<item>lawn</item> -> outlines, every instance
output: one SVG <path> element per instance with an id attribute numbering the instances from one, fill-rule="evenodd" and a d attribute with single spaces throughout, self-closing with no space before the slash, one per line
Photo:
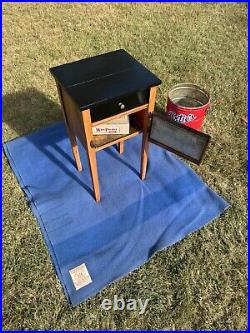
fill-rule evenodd
<path id="1" fill-rule="evenodd" d="M 210 186 L 230 202 L 231 208 L 213 223 L 168 249 L 157 254 L 145 265 L 107 288 L 73 310 L 67 303 L 35 219 L 21 189 L 6 160 L 3 155 L 3 330 L 25 330 L 145 329 L 185 330 L 245 330 L 247 326 L 247 126 L 244 120 L 247 116 L 247 4 L 237 3 L 168 3 L 87 4 L 81 3 L 4 3 L 3 8 L 3 142 L 41 128 L 62 119 L 58 98 L 54 82 L 48 71 L 49 67 L 120 48 L 124 48 L 159 76 L 163 81 L 156 102 L 164 107 L 166 91 L 178 82 L 193 82 L 205 87 L 212 96 L 212 108 L 207 115 L 204 131 L 212 135 L 212 142 L 201 167 L 192 166 Z M 142 315 L 135 311 L 103 311 L 99 305 L 104 298 L 113 299 L 115 294 L 127 298 L 151 298 L 146 312 Z"/>

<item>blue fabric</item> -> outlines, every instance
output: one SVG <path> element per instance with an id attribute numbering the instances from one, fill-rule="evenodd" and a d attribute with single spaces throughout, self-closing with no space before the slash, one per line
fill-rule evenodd
<path id="1" fill-rule="evenodd" d="M 144 263 L 156 252 L 179 241 L 189 234 L 197 230 L 217 217 L 228 207 L 227 203 L 213 191 L 196 175 L 194 171 L 173 155 L 154 145 L 150 145 L 148 169 L 145 181 L 141 181 L 139 177 L 141 137 L 137 137 L 126 142 L 124 155 L 120 155 L 114 146 L 97 153 L 101 196 L 101 203 L 96 203 L 92 196 L 92 188 L 88 165 L 84 148 L 79 148 L 84 169 L 80 174 L 75 168 L 70 145 L 64 125 L 60 123 L 26 136 L 18 138 L 5 144 L 4 148 L 12 168 L 23 190 L 26 194 L 39 224 L 66 295 L 72 305 L 76 305 L 111 283 L 132 271 Z M 69 272 L 73 268 L 85 262 L 93 282 L 76 291 Z"/>

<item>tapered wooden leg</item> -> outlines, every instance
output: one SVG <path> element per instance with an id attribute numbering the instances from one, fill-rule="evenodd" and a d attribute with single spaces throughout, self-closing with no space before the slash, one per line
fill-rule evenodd
<path id="1" fill-rule="evenodd" d="M 91 149 L 87 151 L 89 164 L 90 168 L 91 175 L 93 187 L 95 198 L 98 203 L 100 200 L 100 194 L 99 185 L 98 174 L 96 156 L 96 152 L 92 149 Z"/>
<path id="2" fill-rule="evenodd" d="M 150 122 L 148 111 L 146 110 L 144 114 L 144 128 L 142 141 L 141 156 L 141 166 L 140 177 L 143 181 L 145 178 L 146 173 L 148 158 L 148 149 L 149 147 L 148 136 L 149 120 Z"/>
<path id="3" fill-rule="evenodd" d="M 75 135 L 72 139 L 70 138 L 71 144 L 72 150 L 76 165 L 78 171 L 81 172 L 82 170 L 82 166 L 79 152 L 77 143 Z M 69 133 L 69 138 L 70 136 L 70 135 Z"/>
<path id="4" fill-rule="evenodd" d="M 124 141 L 119 143 L 118 144 L 118 149 L 120 154 L 123 154 L 124 152 Z"/>
<path id="5" fill-rule="evenodd" d="M 143 181 L 145 179 L 146 171 L 147 170 L 148 154 L 149 143 L 148 138 L 149 133 L 150 117 L 152 113 L 154 110 L 156 97 L 157 87 L 153 87 L 150 89 L 150 93 L 148 110 L 145 110 L 144 114 L 143 127 L 142 147 L 141 152 L 141 164 L 140 177 Z"/>
<path id="6" fill-rule="evenodd" d="M 82 116 L 84 127 L 85 136 L 86 144 L 86 148 L 89 164 L 92 181 L 95 199 L 98 203 L 100 200 L 100 196 L 99 183 L 97 165 L 96 157 L 96 153 L 95 149 L 91 146 L 91 141 L 93 140 L 92 127 L 90 112 L 90 110 L 85 110 L 82 112 Z"/>
<path id="7" fill-rule="evenodd" d="M 76 165 L 77 169 L 79 172 L 82 171 L 82 166 L 80 158 L 76 137 L 70 127 L 67 117 L 67 115 L 64 102 L 61 88 L 57 82 L 57 87 L 58 93 L 60 100 L 62 111 L 66 127 L 70 141 L 71 145 L 72 151 Z"/>

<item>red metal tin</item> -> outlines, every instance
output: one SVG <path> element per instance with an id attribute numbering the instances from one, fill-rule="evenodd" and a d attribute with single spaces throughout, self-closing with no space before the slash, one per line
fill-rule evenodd
<path id="1" fill-rule="evenodd" d="M 168 95 L 166 110 L 167 112 L 167 116 L 174 121 L 179 122 L 187 126 L 197 130 L 201 129 L 206 113 L 206 112 L 210 106 L 210 97 L 208 93 L 203 89 L 196 85 L 189 83 L 183 83 L 177 85 L 171 89 Z"/>

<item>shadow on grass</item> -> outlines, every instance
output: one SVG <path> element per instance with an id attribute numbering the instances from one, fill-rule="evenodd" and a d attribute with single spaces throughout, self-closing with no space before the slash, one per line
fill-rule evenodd
<path id="1" fill-rule="evenodd" d="M 26 135 L 32 132 L 63 120 L 62 113 L 60 109 L 60 105 L 55 103 L 42 93 L 34 88 L 30 88 L 24 91 L 3 96 L 2 107 L 3 105 L 3 121 L 20 136 Z M 72 155 L 64 151 L 60 148 L 59 141 L 68 138 L 66 131 L 62 130 L 55 141 L 51 142 L 49 146 L 41 141 L 36 140 L 33 135 L 28 135 L 27 138 L 33 144 L 52 162 L 58 166 L 71 178 L 78 182 L 87 191 L 92 195 L 92 190 L 85 184 L 65 165 L 56 156 L 51 153 L 50 148 L 54 149 L 58 152 L 72 164 L 75 165 Z M 70 146 L 70 141 L 67 142 Z"/>
<path id="2" fill-rule="evenodd" d="M 5 95 L 2 100 L 3 117 L 3 121 L 11 128 L 20 136 L 46 126 L 54 122 L 59 121 L 63 119 L 59 104 L 57 104 L 35 88 L 30 88 L 24 91 Z"/>

